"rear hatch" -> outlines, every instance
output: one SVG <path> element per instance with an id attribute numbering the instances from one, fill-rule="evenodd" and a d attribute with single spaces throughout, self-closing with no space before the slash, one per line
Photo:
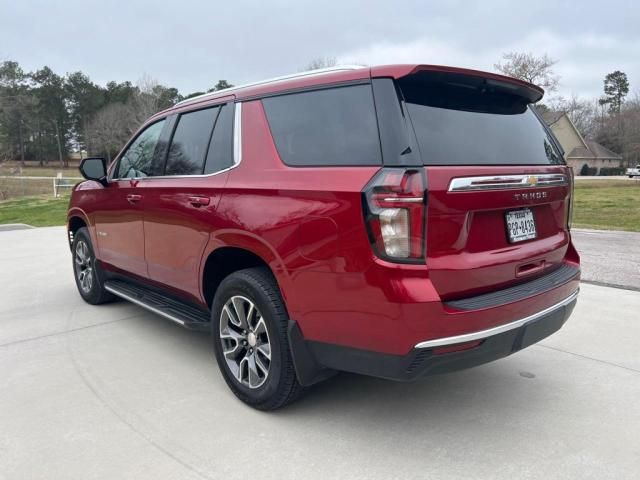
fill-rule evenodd
<path id="1" fill-rule="evenodd" d="M 433 285 L 444 300 L 460 298 L 506 287 L 544 275 L 562 265 L 570 243 L 568 223 L 572 181 L 571 172 L 563 160 L 561 148 L 530 105 L 541 97 L 542 92 L 533 86 L 454 72 L 418 71 L 397 80 L 415 135 L 415 140 L 426 172 L 427 186 L 426 260 Z"/>

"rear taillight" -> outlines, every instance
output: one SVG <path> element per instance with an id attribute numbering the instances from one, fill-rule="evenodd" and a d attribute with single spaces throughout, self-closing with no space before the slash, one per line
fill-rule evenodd
<path id="1" fill-rule="evenodd" d="M 377 256 L 393 261 L 410 262 L 419 262 L 424 260 L 425 246 L 424 242 L 425 232 L 425 181 L 423 169 L 384 168 L 370 181 L 363 192 L 364 198 L 365 218 L 371 243 Z"/>
<path id="2" fill-rule="evenodd" d="M 568 168 L 569 174 L 570 189 L 569 198 L 569 202 L 567 212 L 567 227 L 570 231 L 571 228 L 573 215 L 574 190 L 574 174 L 572 168 Z"/>

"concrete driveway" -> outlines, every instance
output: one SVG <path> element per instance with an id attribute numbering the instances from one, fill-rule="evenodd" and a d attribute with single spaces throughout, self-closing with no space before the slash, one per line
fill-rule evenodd
<path id="1" fill-rule="evenodd" d="M 572 238 L 581 257 L 582 279 L 591 282 L 605 285 L 618 286 L 640 290 L 640 232 L 611 231 L 580 229 L 572 229 Z"/>
<path id="2" fill-rule="evenodd" d="M 76 292 L 63 227 L 0 232 L 0 479 L 220 479 L 433 478 L 442 479 L 517 478 L 636 479 L 640 470 L 640 321 L 640 293 L 585 284 L 575 313 L 564 329 L 542 343 L 503 360 L 463 372 L 430 378 L 416 384 L 401 384 L 344 374 L 314 388 L 298 403 L 275 413 L 260 413 L 242 405 L 228 390 L 215 366 L 207 335 L 187 331 L 124 301 L 99 307 L 85 305 Z"/>

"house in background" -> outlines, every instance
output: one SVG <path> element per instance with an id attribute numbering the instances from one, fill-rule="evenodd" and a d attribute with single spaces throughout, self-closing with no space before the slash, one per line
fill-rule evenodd
<path id="1" fill-rule="evenodd" d="M 580 175 L 585 164 L 592 170 L 595 170 L 595 175 L 599 174 L 602 168 L 622 168 L 622 157 L 596 142 L 589 140 L 585 140 L 578 131 L 568 115 L 564 112 L 554 112 L 551 111 L 542 113 L 542 117 L 549 126 L 565 151 L 565 160 L 569 166 L 571 166 L 575 175 Z"/>

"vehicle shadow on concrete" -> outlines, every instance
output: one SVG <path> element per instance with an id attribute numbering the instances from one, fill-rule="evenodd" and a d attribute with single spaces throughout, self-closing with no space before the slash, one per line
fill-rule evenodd
<path id="1" fill-rule="evenodd" d="M 527 404 L 544 401 L 545 393 L 540 384 L 542 380 L 531 369 L 536 370 L 536 364 L 529 364 L 524 361 L 525 351 L 512 357 L 468 370 L 448 374 L 425 377 L 413 382 L 406 383 L 341 372 L 332 378 L 308 388 L 302 398 L 296 403 L 270 414 L 284 417 L 314 414 L 326 415 L 328 411 L 340 410 L 344 416 L 358 415 L 364 411 L 371 413 L 385 413 L 375 421 L 384 422 L 413 421 L 427 414 L 432 415 L 437 424 L 446 420 L 446 415 L 459 415 L 461 410 L 476 409 L 481 398 L 494 406 L 516 404 L 525 399 Z M 203 375 L 209 376 L 224 395 L 230 395 L 218 369 L 212 349 L 210 334 L 206 333 L 189 331 L 155 316 L 144 315 L 136 322 L 145 322 L 144 330 L 153 331 L 153 336 L 166 335 L 180 352 L 180 362 L 186 362 Z M 246 408 L 238 401 L 238 408 Z"/>

